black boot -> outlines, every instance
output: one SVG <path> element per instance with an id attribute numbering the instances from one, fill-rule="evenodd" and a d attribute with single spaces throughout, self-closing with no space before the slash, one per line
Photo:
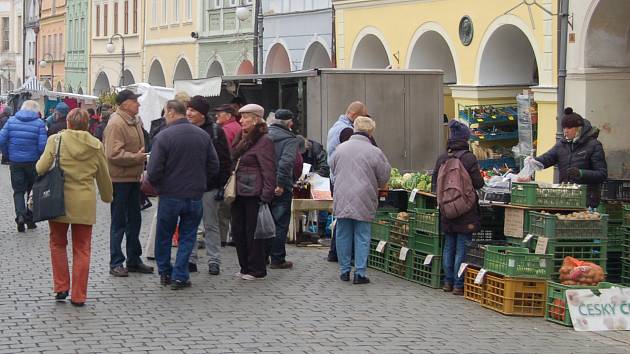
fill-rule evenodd
<path id="1" fill-rule="evenodd" d="M 25 232 L 25 221 L 24 217 L 20 215 L 16 219 L 17 227 L 17 231 L 20 232 Z"/>

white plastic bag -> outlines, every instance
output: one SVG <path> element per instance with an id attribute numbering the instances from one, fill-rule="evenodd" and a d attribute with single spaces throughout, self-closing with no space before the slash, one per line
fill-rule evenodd
<path id="1" fill-rule="evenodd" d="M 531 178 L 534 174 L 535 172 L 540 171 L 544 169 L 544 165 L 540 162 L 536 160 L 533 157 L 530 156 L 526 157 L 524 161 L 524 165 L 518 175 L 519 179 L 524 179 Z"/>
<path id="2" fill-rule="evenodd" d="M 254 235 L 254 239 L 269 239 L 275 237 L 276 230 L 275 227 L 275 223 L 268 204 L 264 203 L 259 206 L 256 229 Z"/>

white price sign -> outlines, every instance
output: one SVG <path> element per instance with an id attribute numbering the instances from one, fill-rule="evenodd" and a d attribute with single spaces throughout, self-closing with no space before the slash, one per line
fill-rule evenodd
<path id="1" fill-rule="evenodd" d="M 416 196 L 419 191 L 418 189 L 414 188 L 411 192 L 410 194 L 409 201 L 410 202 L 414 202 Z"/>
<path id="2" fill-rule="evenodd" d="M 483 282 L 484 277 L 487 272 L 488 271 L 482 268 L 479 272 L 476 278 L 475 279 L 474 283 L 478 285 L 481 285 Z"/>
<path id="3" fill-rule="evenodd" d="M 383 253 L 385 245 L 388 244 L 386 243 L 388 242 L 380 240 L 376 248 L 376 251 L 379 253 Z"/>
<path id="4" fill-rule="evenodd" d="M 409 249 L 405 247 L 402 247 L 399 254 L 399 260 L 405 261 L 408 253 Z"/>
<path id="5" fill-rule="evenodd" d="M 460 266 L 458 273 L 458 275 L 456 276 L 460 277 L 462 276 L 468 266 L 468 264 L 466 263 L 461 263 Z"/>
<path id="6" fill-rule="evenodd" d="M 427 265 L 431 264 L 432 260 L 434 256 L 435 255 L 429 254 L 431 255 L 427 255 L 424 261 L 423 265 Z"/>

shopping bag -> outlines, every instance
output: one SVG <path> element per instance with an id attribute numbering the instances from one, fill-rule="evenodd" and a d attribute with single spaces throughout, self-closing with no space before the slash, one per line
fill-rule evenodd
<path id="1" fill-rule="evenodd" d="M 224 188 L 224 199 L 223 199 L 225 203 L 229 204 L 233 203 L 236 198 L 236 175 L 238 167 L 239 167 L 240 159 L 239 159 L 236 164 L 235 170 L 233 172 L 229 178 Z"/>
<path id="2" fill-rule="evenodd" d="M 269 208 L 268 204 L 264 203 L 260 205 L 258 213 L 256 229 L 254 235 L 254 239 L 269 239 L 275 237 L 276 230 L 275 229 L 275 223 L 273 217 Z"/>
<path id="3" fill-rule="evenodd" d="M 43 175 L 37 178 L 32 190 L 33 210 L 33 221 L 37 222 L 54 219 L 65 215 L 64 180 L 64 175 L 59 163 L 60 157 L 60 148 L 62 136 L 63 135 L 59 134 L 56 156 L 51 169 Z"/>

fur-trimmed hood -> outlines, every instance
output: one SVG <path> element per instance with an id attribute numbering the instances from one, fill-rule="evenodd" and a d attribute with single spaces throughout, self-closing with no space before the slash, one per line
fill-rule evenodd
<path id="1" fill-rule="evenodd" d="M 261 137 L 268 133 L 268 128 L 265 122 L 261 122 L 254 125 L 250 131 L 245 134 L 242 130 L 235 138 L 233 144 L 232 158 L 234 162 L 235 161 L 240 158 L 243 154 L 256 144 Z"/>

